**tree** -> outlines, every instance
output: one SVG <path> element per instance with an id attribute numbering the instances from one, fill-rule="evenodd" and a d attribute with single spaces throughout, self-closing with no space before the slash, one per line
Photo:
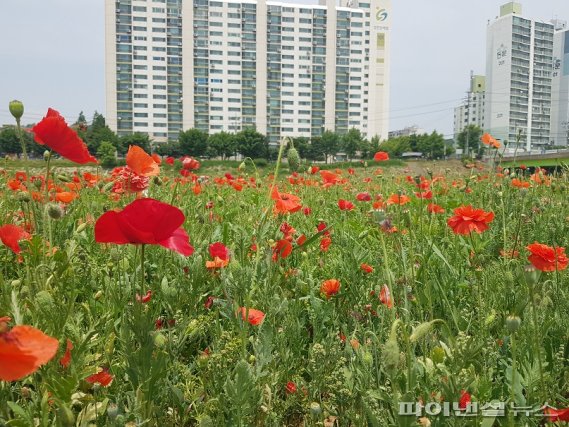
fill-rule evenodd
<path id="1" fill-rule="evenodd" d="M 102 167 L 107 168 L 113 168 L 116 164 L 116 150 L 115 146 L 111 143 L 107 141 L 100 142 L 99 148 L 96 153 L 99 161 Z"/>
<path id="2" fill-rule="evenodd" d="M 481 128 L 475 125 L 468 125 L 458 134 L 457 139 L 458 147 L 463 149 L 463 155 L 471 155 L 475 154 L 479 157 L 482 153 L 482 150 L 480 142 L 480 137 L 482 136 L 483 132 Z"/>
<path id="3" fill-rule="evenodd" d="M 304 159 L 308 159 L 310 156 L 311 147 L 309 139 L 306 137 L 295 137 L 293 138 L 292 139 L 293 143 L 298 152 L 300 157 Z"/>
<path id="4" fill-rule="evenodd" d="M 78 118 L 74 124 L 74 126 L 78 126 L 77 127 L 86 129 L 87 127 L 87 121 L 83 112 L 82 110 L 79 114 Z"/>
<path id="5" fill-rule="evenodd" d="M 346 153 L 348 160 L 354 158 L 357 152 L 360 148 L 364 140 L 363 136 L 359 130 L 355 128 L 351 128 L 348 132 L 341 137 L 341 146 L 342 150 Z"/>
<path id="6" fill-rule="evenodd" d="M 325 130 L 320 138 L 313 138 L 312 144 L 316 151 L 320 153 L 324 156 L 326 163 L 328 163 L 328 159 L 330 155 L 336 154 L 339 146 L 340 136 L 331 130 Z"/>
<path id="7" fill-rule="evenodd" d="M 148 134 L 136 132 L 130 135 L 126 135 L 120 138 L 120 144 L 119 142 L 118 152 L 124 155 L 128 150 L 129 146 L 133 145 L 137 145 L 148 153 L 152 153 L 152 141 L 148 135 Z"/>
<path id="8" fill-rule="evenodd" d="M 433 131 L 430 135 L 426 134 L 420 135 L 417 136 L 416 150 L 423 153 L 424 157 L 431 159 L 440 159 L 444 157 L 445 153 L 445 141 L 443 135 Z"/>
<path id="9" fill-rule="evenodd" d="M 268 148 L 265 136 L 258 132 L 254 128 L 246 128 L 236 134 L 235 139 L 237 150 L 243 157 L 249 157 L 253 159 L 258 158 L 265 158 L 268 154 Z"/>
<path id="10" fill-rule="evenodd" d="M 16 128 L 13 126 L 6 126 L 0 129 L 0 153 L 5 154 L 21 154 L 22 148 L 17 132 Z"/>
<path id="11" fill-rule="evenodd" d="M 209 136 L 208 143 L 209 147 L 215 156 L 219 156 L 224 160 L 228 157 L 232 156 L 235 153 L 236 149 L 235 135 L 224 131 L 217 133 Z"/>
<path id="12" fill-rule="evenodd" d="M 204 131 L 197 129 L 193 128 L 186 131 L 180 132 L 179 137 L 180 151 L 181 149 L 182 154 L 197 157 L 205 156 L 207 151 L 208 145 L 208 134 Z"/>
<path id="13" fill-rule="evenodd" d="M 115 148 L 119 148 L 119 137 L 106 125 L 105 118 L 100 114 L 95 111 L 93 118 L 92 124 L 88 127 L 86 132 L 79 131 L 79 136 L 83 138 L 88 147 L 89 151 L 92 153 L 96 153 L 101 143 L 104 141 L 110 142 Z"/>
<path id="14" fill-rule="evenodd" d="M 395 137 L 381 143 L 379 147 L 378 151 L 384 151 L 388 153 L 392 157 L 401 157 L 402 154 L 411 150 L 410 138 L 407 136 L 402 136 L 400 137 Z"/>
<path id="15" fill-rule="evenodd" d="M 382 150 L 381 149 L 380 147 L 381 143 L 379 136 L 375 135 L 370 139 L 369 144 L 369 151 L 368 156 L 365 157 L 368 158 L 372 158 L 375 153 Z"/>
<path id="16" fill-rule="evenodd" d="M 167 156 L 178 157 L 182 155 L 180 147 L 179 141 L 167 141 L 169 142 L 157 144 L 156 149 L 156 153 L 162 156 Z"/>

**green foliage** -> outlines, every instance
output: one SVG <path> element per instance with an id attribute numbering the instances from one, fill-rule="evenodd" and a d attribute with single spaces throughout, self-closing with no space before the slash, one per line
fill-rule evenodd
<path id="1" fill-rule="evenodd" d="M 467 125 L 463 131 L 458 134 L 457 139 L 457 143 L 458 147 L 463 149 L 463 154 L 478 157 L 482 156 L 483 150 L 483 146 L 481 143 L 480 139 L 483 133 L 482 129 L 475 125 Z"/>
<path id="2" fill-rule="evenodd" d="M 213 156 L 221 157 L 223 161 L 226 158 L 234 155 L 236 151 L 236 146 L 235 135 L 227 132 L 221 132 L 210 135 L 208 139 L 208 144 Z"/>
<path id="3" fill-rule="evenodd" d="M 291 144 L 291 146 L 288 150 L 286 156 L 290 172 L 296 172 L 299 170 L 300 164 L 300 157 L 298 151 Z"/>
<path id="4" fill-rule="evenodd" d="M 411 146 L 409 137 L 405 136 L 398 137 L 392 138 L 379 144 L 378 151 L 384 151 L 388 153 L 390 157 L 399 157 L 405 152 L 411 151 Z"/>
<path id="5" fill-rule="evenodd" d="M 118 154 L 124 155 L 128 152 L 128 148 L 132 145 L 136 145 L 142 148 L 145 152 L 150 153 L 153 151 L 152 148 L 153 143 L 148 134 L 136 132 L 130 135 L 127 135 L 120 138 Z"/>
<path id="6" fill-rule="evenodd" d="M 340 147 L 340 138 L 339 134 L 329 130 L 325 130 L 320 138 L 312 138 L 312 146 L 315 154 L 323 156 L 327 164 L 329 159 L 332 155 L 336 154 Z"/>
<path id="7" fill-rule="evenodd" d="M 258 132 L 253 128 L 246 128 L 235 135 L 235 141 L 238 152 L 244 157 L 256 158 L 267 157 L 268 153 L 267 148 L 267 142 L 265 136 Z"/>
<path id="8" fill-rule="evenodd" d="M 22 148 L 18 134 L 15 126 L 5 126 L 0 129 L 0 153 L 5 154 L 22 154 Z M 31 139 L 28 134 L 27 137 L 28 143 L 31 143 Z"/>
<path id="9" fill-rule="evenodd" d="M 354 158 L 356 154 L 362 147 L 364 143 L 365 139 L 359 130 L 355 128 L 351 128 L 346 134 L 342 135 L 341 140 L 341 150 L 345 152 L 348 159 Z"/>
<path id="10" fill-rule="evenodd" d="M 180 132 L 179 137 L 179 145 L 182 155 L 186 155 L 194 157 L 201 157 L 206 155 L 208 144 L 208 137 L 207 133 L 201 130 L 193 128 L 186 131 Z"/>
<path id="11" fill-rule="evenodd" d="M 100 114 L 95 111 L 92 123 L 85 131 L 78 129 L 78 134 L 85 142 L 88 148 L 91 153 L 97 153 L 100 145 L 104 141 L 111 143 L 115 148 L 119 149 L 119 137 L 106 125 L 105 118 Z"/>
<path id="12" fill-rule="evenodd" d="M 111 143 L 107 141 L 102 141 L 97 152 L 97 157 L 102 167 L 109 168 L 116 166 L 116 150 L 115 146 Z"/>

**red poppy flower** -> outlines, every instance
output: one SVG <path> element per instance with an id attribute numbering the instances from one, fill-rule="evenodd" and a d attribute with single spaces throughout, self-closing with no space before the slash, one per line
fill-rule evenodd
<path id="1" fill-rule="evenodd" d="M 305 234 L 301 234 L 296 240 L 296 244 L 299 246 L 303 245 L 306 242 L 307 238 Z"/>
<path id="2" fill-rule="evenodd" d="M 136 297 L 136 301 L 145 304 L 151 301 L 152 297 L 152 291 L 150 290 L 148 290 L 146 294 L 144 296 L 140 296 L 137 292 Z"/>
<path id="3" fill-rule="evenodd" d="M 130 145 L 126 157 L 126 162 L 127 166 L 131 169 L 138 175 L 147 177 L 159 175 L 160 170 L 159 164 L 155 161 L 153 157 L 149 155 L 140 147 L 135 145 Z"/>
<path id="4" fill-rule="evenodd" d="M 385 305 L 388 308 L 392 308 L 394 304 L 394 302 L 389 288 L 387 285 L 383 285 L 380 291 L 379 300 L 380 298 L 381 303 Z"/>
<path id="5" fill-rule="evenodd" d="M 291 381 L 288 381 L 285 387 L 285 390 L 287 394 L 294 394 L 297 392 L 297 388 L 295 383 Z"/>
<path id="6" fill-rule="evenodd" d="M 561 247 L 554 248 L 547 245 L 534 242 L 536 243 L 531 244 L 526 247 L 531 254 L 528 259 L 534 267 L 542 271 L 547 272 L 555 271 L 556 270 L 561 271 L 566 269 L 569 262 L 569 260 L 565 253 L 565 248 Z"/>
<path id="7" fill-rule="evenodd" d="M 416 192 L 415 194 L 417 198 L 422 199 L 428 200 L 432 199 L 432 191 L 427 191 L 423 192 Z"/>
<path id="8" fill-rule="evenodd" d="M 332 296 L 337 294 L 339 291 L 341 286 L 340 282 L 336 279 L 330 279 L 325 281 L 324 281 L 321 286 L 320 291 L 328 299 Z"/>
<path id="9" fill-rule="evenodd" d="M 154 161 L 159 165 L 162 163 L 162 159 L 161 156 L 156 153 L 152 153 L 151 156 Z"/>
<path id="10" fill-rule="evenodd" d="M 374 271 L 373 267 L 365 263 L 363 263 L 360 265 L 360 269 L 364 272 L 368 274 L 373 272 Z"/>
<path id="11" fill-rule="evenodd" d="M 19 254 L 21 251 L 21 249 L 18 242 L 22 240 L 27 240 L 31 239 L 31 235 L 19 226 L 14 225 L 10 224 L 7 224 L 0 227 L 0 239 L 4 245 L 11 249 L 14 253 Z"/>
<path id="12" fill-rule="evenodd" d="M 480 139 L 484 145 L 494 146 L 496 144 L 498 144 L 498 142 L 493 136 L 488 133 L 484 133 Z"/>
<path id="13" fill-rule="evenodd" d="M 388 198 L 387 203 L 389 205 L 395 204 L 398 205 L 404 205 L 410 202 L 411 200 L 408 196 L 404 195 L 393 194 Z"/>
<path id="14" fill-rule="evenodd" d="M 338 206 L 340 210 L 353 210 L 354 208 L 354 204 L 349 201 L 342 199 L 341 198 L 338 202 Z"/>
<path id="15" fill-rule="evenodd" d="M 216 258 L 217 257 L 223 260 L 229 260 L 229 252 L 227 247 L 220 242 L 215 242 L 217 243 L 210 244 L 209 247 L 209 253 L 212 258 Z"/>
<path id="16" fill-rule="evenodd" d="M 34 138 L 37 143 L 41 145 L 45 145 L 67 159 L 79 164 L 83 164 L 91 162 L 97 163 L 97 159 L 90 154 L 85 144 L 74 130 L 67 125 L 64 118 L 55 110 L 49 108 L 46 116 L 30 130 L 34 133 Z"/>
<path id="17" fill-rule="evenodd" d="M 529 188 L 530 186 L 530 182 L 520 180 L 516 178 L 513 178 L 511 182 L 512 186 L 518 188 Z"/>
<path id="18" fill-rule="evenodd" d="M 9 320 L 8 318 L 0 318 L 0 380 L 7 381 L 11 381 L 18 380 L 38 370 L 40 366 L 49 362 L 55 355 L 59 345 L 58 340 L 47 335 L 31 326 L 16 326 L 9 330 L 5 322 Z"/>
<path id="19" fill-rule="evenodd" d="M 74 347 L 72 343 L 69 339 L 67 339 L 66 350 L 64 354 L 60 359 L 59 361 L 60 365 L 64 368 L 68 368 L 70 364 L 71 360 L 71 351 Z"/>
<path id="20" fill-rule="evenodd" d="M 312 212 L 310 207 L 304 207 L 303 210 L 303 214 L 307 216 L 311 214 L 311 212 Z"/>
<path id="21" fill-rule="evenodd" d="M 175 159 L 173 157 L 169 156 L 165 159 L 165 161 L 166 163 L 171 166 L 175 164 L 174 163 Z"/>
<path id="22" fill-rule="evenodd" d="M 309 171 L 309 173 L 313 175 L 317 173 L 318 171 L 319 173 L 320 168 L 316 166 L 311 166 L 308 171 Z"/>
<path id="23" fill-rule="evenodd" d="M 182 159 L 182 163 L 183 169 L 188 170 L 195 170 L 199 169 L 200 165 L 200 162 L 190 157 L 185 157 Z"/>
<path id="24" fill-rule="evenodd" d="M 389 156 L 387 152 L 380 151 L 376 153 L 375 152 L 374 159 L 376 161 L 384 161 L 389 160 Z"/>
<path id="25" fill-rule="evenodd" d="M 74 192 L 57 192 L 55 196 L 55 200 L 62 203 L 70 203 L 78 197 L 78 194 Z"/>
<path id="26" fill-rule="evenodd" d="M 461 395 L 459 401 L 459 407 L 461 410 L 465 410 L 466 409 L 468 404 L 471 403 L 471 395 L 465 390 L 461 390 Z"/>
<path id="27" fill-rule="evenodd" d="M 287 238 L 291 235 L 295 234 L 297 232 L 296 231 L 291 225 L 286 222 L 284 222 L 280 227 L 279 229 L 283 234 L 285 238 Z"/>
<path id="28" fill-rule="evenodd" d="M 210 270 L 213 270 L 222 268 L 227 266 L 230 260 L 226 259 L 220 259 L 222 258 L 216 256 L 213 261 L 210 260 L 206 261 L 206 268 Z"/>
<path id="29" fill-rule="evenodd" d="M 299 197 L 291 194 L 283 193 L 279 193 L 277 187 L 273 187 L 271 197 L 275 201 L 274 212 L 282 214 L 287 213 L 293 213 L 299 211 L 302 207 Z"/>
<path id="30" fill-rule="evenodd" d="M 327 252 L 329 249 L 329 247 L 332 242 L 331 238 L 327 237 L 323 237 L 320 242 L 320 248 L 322 252 Z"/>
<path id="31" fill-rule="evenodd" d="M 471 205 L 458 207 L 454 211 L 455 215 L 447 220 L 447 224 L 452 228 L 454 233 L 466 235 L 474 231 L 478 233 L 481 233 L 489 228 L 488 224 L 494 220 L 494 212 L 486 212 L 481 209 L 474 209 Z"/>
<path id="32" fill-rule="evenodd" d="M 363 193 L 359 193 L 356 195 L 356 199 L 359 201 L 371 201 L 371 195 L 367 192 L 361 192 Z"/>
<path id="33" fill-rule="evenodd" d="M 250 324 L 254 326 L 260 325 L 263 321 L 265 317 L 265 313 L 259 310 L 251 308 L 241 307 L 239 310 L 239 312 L 243 321 L 247 321 Z"/>
<path id="34" fill-rule="evenodd" d="M 548 407 L 545 409 L 545 413 L 549 422 L 553 422 L 564 421 L 569 422 L 569 408 L 563 409 L 557 409 Z"/>
<path id="35" fill-rule="evenodd" d="M 429 213 L 440 214 L 444 213 L 446 211 L 442 207 L 438 205 L 433 203 L 429 203 L 427 207 L 427 209 Z"/>
<path id="36" fill-rule="evenodd" d="M 276 242 L 275 246 L 273 248 L 273 253 L 272 257 L 273 261 L 275 261 L 279 258 L 285 259 L 286 258 L 291 254 L 293 247 L 292 249 L 292 244 L 286 239 L 280 239 L 280 240 Z"/>
<path id="37" fill-rule="evenodd" d="M 185 217 L 181 210 L 175 207 L 150 198 L 137 199 L 128 205 L 120 212 L 108 211 L 99 218 L 95 225 L 95 240 L 100 243 L 133 244 L 156 244 L 177 252 L 185 256 L 189 256 L 195 251 L 189 242 L 189 237 L 181 225 L 185 222 Z"/>
<path id="38" fill-rule="evenodd" d="M 108 387 L 112 382 L 114 378 L 114 376 L 109 373 L 108 368 L 102 368 L 102 370 L 97 373 L 90 376 L 85 379 L 88 383 L 95 384 L 99 384 L 104 387 Z"/>
<path id="39" fill-rule="evenodd" d="M 339 176 L 334 173 L 327 170 L 322 170 L 321 172 L 320 170 L 320 175 L 326 187 L 327 186 L 333 185 L 337 183 L 341 180 Z"/>

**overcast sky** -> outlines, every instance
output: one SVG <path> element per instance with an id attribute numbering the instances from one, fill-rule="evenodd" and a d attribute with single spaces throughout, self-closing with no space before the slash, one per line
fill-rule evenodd
<path id="1" fill-rule="evenodd" d="M 13 122 L 6 106 L 11 99 L 22 99 L 26 108 L 24 123 L 35 122 L 43 116 L 49 107 L 57 108 L 68 120 L 74 121 L 80 111 L 84 111 L 89 121 L 95 110 L 104 113 L 104 0 L 0 0 L 0 124 Z M 414 124 L 428 131 L 435 130 L 450 136 L 453 125 L 453 109 L 465 95 L 468 88 L 470 70 L 480 74 L 485 74 L 485 43 L 487 22 L 499 14 L 499 6 L 506 1 L 492 0 L 392 0 L 391 67 L 391 130 Z M 569 19 L 569 0 L 527 0 L 523 3 L 523 16 L 547 20 L 554 18 Z"/>

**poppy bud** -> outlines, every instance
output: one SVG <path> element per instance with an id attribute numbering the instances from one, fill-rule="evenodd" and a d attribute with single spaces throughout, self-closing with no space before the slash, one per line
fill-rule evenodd
<path id="1" fill-rule="evenodd" d="M 445 358 L 445 352 L 443 348 L 439 346 L 438 346 L 434 348 L 433 349 L 431 353 L 431 359 L 432 359 L 434 363 L 443 363 Z"/>
<path id="2" fill-rule="evenodd" d="M 45 161 L 48 161 L 51 157 L 51 152 L 49 150 L 45 150 L 43 154 L 43 157 Z"/>
<path id="3" fill-rule="evenodd" d="M 511 315 L 506 318 L 506 325 L 508 329 L 511 333 L 513 333 L 519 329 L 521 322 L 521 321 L 520 317 L 512 315 Z"/>
<path id="4" fill-rule="evenodd" d="M 156 176 L 153 179 L 153 183 L 158 186 L 161 186 L 162 184 L 162 179 L 161 181 L 160 177 Z"/>
<path id="5" fill-rule="evenodd" d="M 64 182 L 70 182 L 71 180 L 70 178 L 64 175 L 63 175 L 60 174 L 56 176 L 57 179 Z"/>
<path id="6" fill-rule="evenodd" d="M 118 409 L 118 405 L 114 403 L 109 403 L 109 404 L 107 408 L 107 413 L 110 419 L 113 420 L 118 416 L 119 411 Z"/>
<path id="7" fill-rule="evenodd" d="M 249 358 L 249 362 L 250 364 L 254 364 L 256 360 L 256 357 L 254 355 L 250 355 Z"/>
<path id="8" fill-rule="evenodd" d="M 49 204 L 47 207 L 47 212 L 50 218 L 55 219 L 55 220 L 60 219 L 63 215 L 63 210 L 59 205 L 55 204 Z"/>
<path id="9" fill-rule="evenodd" d="M 24 107 L 22 102 L 17 100 L 14 100 L 9 103 L 9 110 L 13 117 L 18 121 L 22 116 L 24 112 Z"/>
<path id="10" fill-rule="evenodd" d="M 42 185 L 42 181 L 38 179 L 37 179 L 33 181 L 33 184 L 38 190 L 41 189 Z"/>
<path id="11" fill-rule="evenodd" d="M 312 402 L 310 405 L 310 411 L 313 416 L 317 416 L 317 415 L 321 414 L 322 410 L 320 405 L 316 402 Z"/>
<path id="12" fill-rule="evenodd" d="M 17 199 L 22 202 L 30 202 L 31 200 L 30 194 L 27 192 L 21 191 L 17 193 Z"/>
<path id="13" fill-rule="evenodd" d="M 168 340 L 165 335 L 164 335 L 161 333 L 156 333 L 153 338 L 154 343 L 156 347 L 161 348 L 165 346 Z"/>
<path id="14" fill-rule="evenodd" d="M 100 289 L 94 296 L 94 298 L 96 301 L 100 300 L 103 295 L 103 293 Z"/>
<path id="15" fill-rule="evenodd" d="M 66 405 L 62 404 L 59 408 L 57 412 L 58 416 L 57 418 L 61 421 L 61 425 L 66 426 L 74 426 L 75 424 L 75 416 L 70 408 Z"/>
<path id="16" fill-rule="evenodd" d="M 238 168 L 239 172 L 240 171 L 244 170 L 246 166 L 245 161 L 241 162 Z"/>
<path id="17" fill-rule="evenodd" d="M 76 230 L 76 233 L 80 233 L 85 230 L 86 226 L 87 228 L 87 223 L 83 223 L 79 225 Z"/>
<path id="18" fill-rule="evenodd" d="M 21 280 L 17 279 L 12 281 L 11 280 L 11 285 L 12 287 L 16 287 L 20 285 L 21 284 Z"/>

